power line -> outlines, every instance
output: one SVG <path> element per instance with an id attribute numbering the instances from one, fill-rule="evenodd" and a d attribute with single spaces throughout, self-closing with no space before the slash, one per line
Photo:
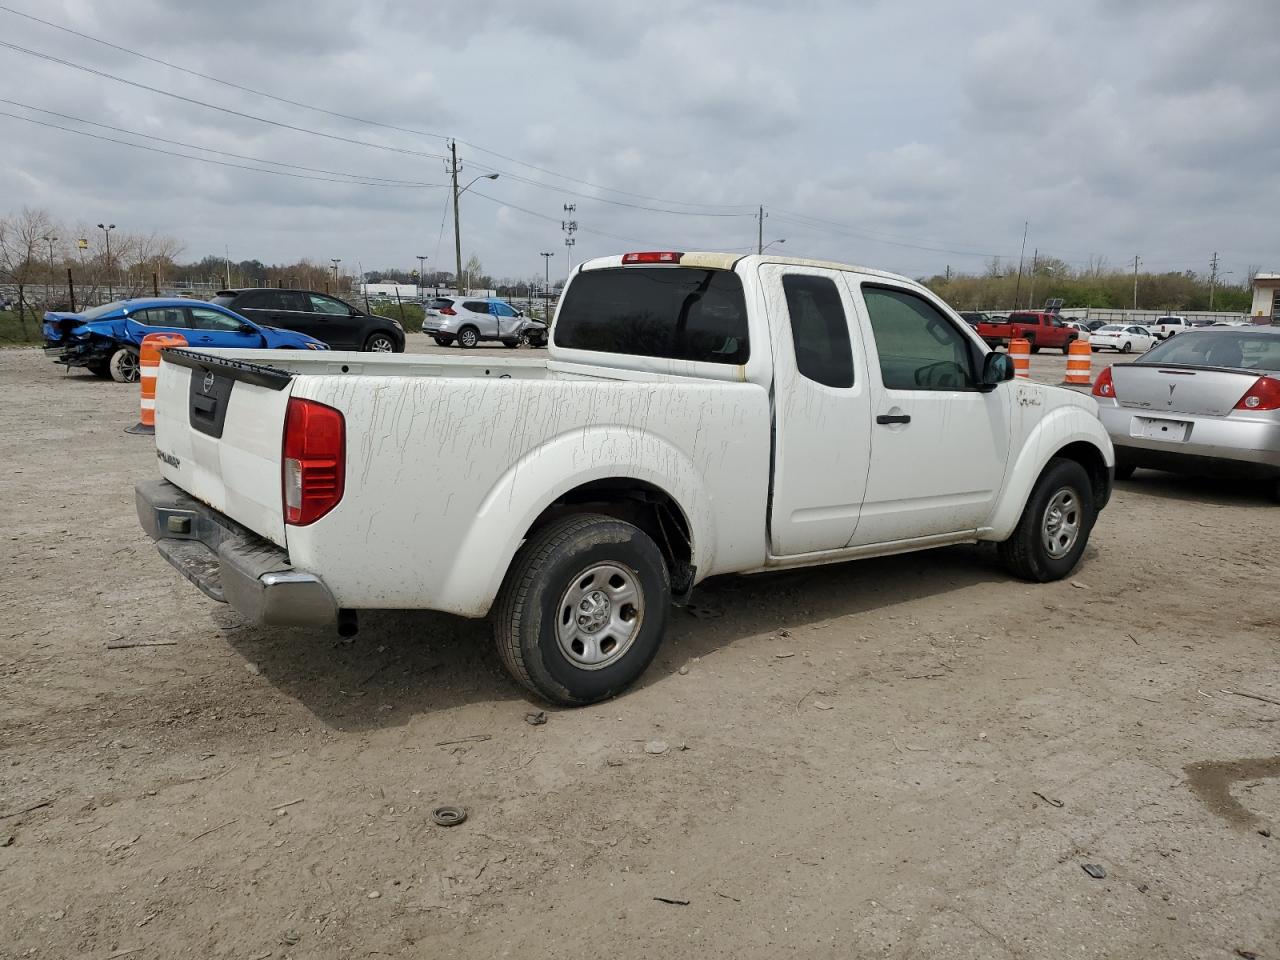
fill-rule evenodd
<path id="1" fill-rule="evenodd" d="M 890 238 L 862 231 L 845 224 L 775 208 L 771 211 L 781 220 L 800 226 L 806 226 L 810 228 L 884 244 L 922 250 L 988 258 L 1005 256 L 1001 254 L 981 251 L 956 249 Z"/>
<path id="2" fill-rule="evenodd" d="M 282 170 L 271 170 L 202 157 L 188 155 L 151 146 L 113 138 L 3 111 L 0 111 L 0 116 L 6 117 L 82 136 L 161 154 L 222 166 L 279 176 L 305 180 L 365 186 L 418 189 L 443 186 L 434 184 L 428 185 L 400 184 L 351 179 L 341 179 L 293 173 Z"/>
<path id="3" fill-rule="evenodd" d="M 413 181 L 317 168 L 243 155 L 169 139 L 49 110 L 17 101 L 0 98 L 0 102 L 44 114 L 128 135 L 186 148 L 268 165 L 369 181 L 376 181 L 393 186 L 426 187 L 442 187 L 446 185 Z"/>
<path id="4" fill-rule="evenodd" d="M 178 71 L 234 89 L 249 93 L 292 106 L 310 110 L 330 116 L 416 135 L 439 139 L 448 139 L 442 135 L 403 127 L 339 112 L 282 97 L 191 69 L 172 62 L 146 54 L 0 4 L 0 10 L 101 45 Z"/>
<path id="5" fill-rule="evenodd" d="M 492 197 L 472 188 L 469 193 L 540 219 L 556 222 L 560 222 L 561 218 L 540 213 L 497 198 Z M 581 232 L 587 233 L 642 246 L 653 245 L 648 241 L 644 241 L 587 228 L 579 228 Z"/>
<path id="6" fill-rule="evenodd" d="M 443 155 L 385 145 L 310 129 L 235 110 L 178 94 L 101 71 L 91 67 L 0 40 L 0 46 L 51 62 L 130 86 L 231 115 L 294 131 L 341 142 L 402 154 L 433 159 L 442 159 Z"/>
<path id="7" fill-rule="evenodd" d="M 129 55 L 205 80 L 291 106 L 309 110 L 325 115 L 381 128 L 439 140 L 450 139 L 444 135 L 401 126 L 337 111 L 284 97 L 188 68 L 27 13 L 0 3 L 0 10 Z M 742 204 L 715 204 L 674 200 L 640 194 L 609 187 L 532 164 L 464 140 L 458 140 L 472 149 L 562 180 L 636 199 L 679 206 L 694 206 L 722 209 L 741 208 Z M 505 173 L 513 179 L 518 179 L 516 174 Z M 555 189 L 552 185 L 536 184 Z"/>

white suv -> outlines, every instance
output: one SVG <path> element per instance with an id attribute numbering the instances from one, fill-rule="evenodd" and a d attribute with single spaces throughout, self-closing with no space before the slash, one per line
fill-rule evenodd
<path id="1" fill-rule="evenodd" d="M 1178 333 L 1191 329 L 1192 325 L 1186 318 L 1178 315 L 1168 315 L 1159 317 L 1154 322 L 1144 325 L 1159 339 L 1166 339 Z"/>
<path id="2" fill-rule="evenodd" d="M 463 348 L 475 347 L 482 340 L 498 340 L 508 347 L 515 347 L 523 343 L 535 347 L 545 346 L 547 339 L 546 324 L 526 317 L 504 301 L 493 298 L 437 297 L 426 304 L 422 331 L 432 337 L 438 345 L 448 346 L 456 341 Z"/>

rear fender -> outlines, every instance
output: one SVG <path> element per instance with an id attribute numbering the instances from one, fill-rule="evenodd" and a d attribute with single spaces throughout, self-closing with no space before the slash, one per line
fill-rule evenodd
<path id="1" fill-rule="evenodd" d="M 1012 534 L 1022 514 L 1033 487 L 1050 460 L 1070 444 L 1084 442 L 1096 448 L 1109 468 L 1114 468 L 1115 458 L 1111 440 L 1094 412 L 1085 406 L 1070 404 L 1049 410 L 1030 432 L 1022 444 L 1021 451 L 1007 475 L 1002 495 L 983 538 L 998 541 L 1006 539 Z M 1094 402 L 1090 398 L 1079 397 L 1080 401 Z"/>
<path id="2" fill-rule="evenodd" d="M 485 616 L 498 592 L 511 562 L 534 522 L 545 510 L 571 490 L 596 480 L 631 479 L 645 482 L 667 493 L 682 511 L 689 524 L 692 546 L 692 562 L 702 571 L 712 567 L 716 547 L 709 492 L 692 460 L 668 441 L 637 429 L 609 425 L 576 430 L 555 436 L 525 455 L 501 476 L 486 495 L 456 553 L 450 574 L 441 586 L 437 602 L 439 608 L 475 617 Z"/>

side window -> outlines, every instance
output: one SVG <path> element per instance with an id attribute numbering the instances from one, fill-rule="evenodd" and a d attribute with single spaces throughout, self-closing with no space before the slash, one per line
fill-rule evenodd
<path id="1" fill-rule="evenodd" d="M 204 330 L 227 331 L 236 331 L 243 321 L 207 308 L 189 308 L 192 328 Z"/>
<path id="2" fill-rule="evenodd" d="M 494 313 L 499 317 L 508 318 L 516 316 L 516 311 L 506 303 L 500 302 L 493 302 Z"/>
<path id="3" fill-rule="evenodd" d="M 185 310 L 180 307 L 171 307 L 169 308 L 149 308 L 132 314 L 132 319 L 147 327 L 188 329 L 188 324 Z"/>
<path id="4" fill-rule="evenodd" d="M 235 301 L 235 309 L 239 310 L 248 309 L 270 309 L 274 305 L 269 302 L 272 295 L 270 292 L 262 291 L 245 294 Z"/>
<path id="5" fill-rule="evenodd" d="M 311 308 L 306 296 L 301 291 L 277 290 L 272 295 L 272 299 L 270 303 L 271 308 L 284 311 L 301 312 L 307 312 Z"/>
<path id="6" fill-rule="evenodd" d="M 484 314 L 490 313 L 489 305 L 485 302 L 468 301 L 463 303 L 463 308 L 470 312 Z"/>
<path id="7" fill-rule="evenodd" d="M 903 390 L 965 390 L 975 388 L 971 342 L 939 311 L 922 297 L 901 289 L 864 285 L 863 293 L 879 356 L 882 379 L 887 388 Z"/>
<path id="8" fill-rule="evenodd" d="M 854 384 L 854 370 L 847 318 L 835 282 L 827 277 L 791 274 L 782 277 L 798 370 L 806 378 L 830 387 L 847 388 Z"/>
<path id="9" fill-rule="evenodd" d="M 348 316 L 350 311 L 342 304 L 331 298 L 317 294 L 308 294 L 312 312 L 331 315 Z"/>

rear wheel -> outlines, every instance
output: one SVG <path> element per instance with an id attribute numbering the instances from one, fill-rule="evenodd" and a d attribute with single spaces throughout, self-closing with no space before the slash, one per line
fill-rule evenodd
<path id="1" fill-rule="evenodd" d="M 119 347 L 111 356 L 108 362 L 108 371 L 110 376 L 115 382 L 124 383 L 134 383 L 139 379 L 139 368 L 138 353 L 133 347 Z"/>
<path id="2" fill-rule="evenodd" d="M 1123 354 L 1129 354 L 1132 350 L 1132 346 L 1131 342 L 1125 342 L 1121 347 L 1119 352 Z"/>
<path id="3" fill-rule="evenodd" d="M 451 345 L 454 340 L 450 337 L 442 337 L 438 336 L 433 338 L 435 342 L 438 346 L 447 347 Z"/>
<path id="4" fill-rule="evenodd" d="M 1006 567 L 1017 577 L 1034 582 L 1046 582 L 1063 578 L 1076 567 L 1085 549 L 1096 515 L 1089 476 L 1080 463 L 1055 457 L 1048 464 L 1035 485 L 1013 534 L 998 545 L 1000 556 Z"/>
<path id="5" fill-rule="evenodd" d="M 1272 482 L 1272 498 L 1278 503 L 1280 503 L 1280 479 L 1277 479 Z"/>
<path id="6" fill-rule="evenodd" d="M 460 347 L 465 348 L 473 348 L 478 344 L 479 340 L 478 330 L 474 327 L 470 326 L 466 326 L 459 331 L 458 340 Z"/>
<path id="7" fill-rule="evenodd" d="M 366 352 L 395 352 L 396 346 L 394 339 L 388 334 L 380 332 L 375 332 L 367 338 L 362 349 Z"/>
<path id="8" fill-rule="evenodd" d="M 495 638 L 501 659 L 513 677 L 528 689 L 552 703 L 583 706 L 615 695 L 635 681 L 651 663 L 664 633 L 670 600 L 670 584 L 665 562 L 655 543 L 635 525 L 603 515 L 590 514 L 567 517 L 540 530 L 522 547 L 511 566 L 495 607 Z"/>

